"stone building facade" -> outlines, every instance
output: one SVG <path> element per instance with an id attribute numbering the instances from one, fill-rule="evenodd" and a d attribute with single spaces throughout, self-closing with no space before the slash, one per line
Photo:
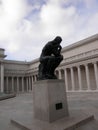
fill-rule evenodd
<path id="1" fill-rule="evenodd" d="M 62 54 L 64 57 L 64 59 L 55 72 L 59 79 L 64 79 L 65 81 L 66 92 L 90 92 L 94 91 L 94 92 L 98 91 L 98 34 L 97 34 L 90 37 L 80 41 L 68 46 L 63 48 L 62 50 Z M 3 59 L 7 56 L 4 54 L 5 50 L 4 49 L 0 49 L 0 90 L 1 92 L 10 93 L 12 92 L 19 93 L 32 91 L 33 83 L 37 81 L 39 59 L 34 60 L 30 62 L 27 62 L 7 60 Z"/>

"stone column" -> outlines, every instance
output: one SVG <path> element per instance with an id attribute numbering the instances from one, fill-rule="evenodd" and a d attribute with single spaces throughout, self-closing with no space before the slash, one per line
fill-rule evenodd
<path id="1" fill-rule="evenodd" d="M 58 70 L 59 74 L 59 79 L 62 79 L 61 72 L 61 70 Z"/>
<path id="2" fill-rule="evenodd" d="M 66 91 L 68 91 L 68 77 L 67 73 L 67 69 L 66 67 L 64 71 L 65 73 L 65 81 Z"/>
<path id="3" fill-rule="evenodd" d="M 38 81 L 38 76 L 36 74 L 36 81 Z"/>
<path id="4" fill-rule="evenodd" d="M 24 77 L 22 77 L 22 92 L 24 92 Z"/>
<path id="5" fill-rule="evenodd" d="M 14 77 L 12 77 L 12 92 L 14 92 Z"/>
<path id="6" fill-rule="evenodd" d="M 32 82 L 31 91 L 33 87 L 33 81 L 34 83 L 33 79 L 33 75 L 32 78 Z"/>
<path id="7" fill-rule="evenodd" d="M 82 86 L 81 73 L 80 66 L 77 66 L 78 74 L 79 86 L 79 90 L 82 90 Z"/>
<path id="8" fill-rule="evenodd" d="M 75 90 L 75 86 L 74 77 L 74 72 L 72 66 L 71 69 L 71 76 L 72 86 L 72 90 Z"/>
<path id="9" fill-rule="evenodd" d="M 37 79 L 36 74 L 34 77 L 36 83 Z"/>
<path id="10" fill-rule="evenodd" d="M 8 77 L 6 77 L 6 92 L 9 93 L 8 82 Z"/>
<path id="11" fill-rule="evenodd" d="M 29 89 L 28 86 L 28 77 L 26 77 L 26 87 L 27 85 L 26 89 L 27 87 L 27 93 Z"/>
<path id="12" fill-rule="evenodd" d="M 34 81 L 34 76 L 32 74 L 32 84 Z"/>
<path id="13" fill-rule="evenodd" d="M 86 64 L 85 67 L 86 75 L 87 85 L 87 89 L 90 90 L 90 82 L 89 71 L 88 64 Z"/>
<path id="14" fill-rule="evenodd" d="M 4 92 L 4 66 L 2 62 L 1 65 L 1 83 L 0 87 L 1 85 L 0 92 Z"/>
<path id="15" fill-rule="evenodd" d="M 19 93 L 19 77 L 17 77 L 17 93 Z"/>
<path id="16" fill-rule="evenodd" d="M 36 82 L 36 76 L 34 74 L 34 82 Z"/>
<path id="17" fill-rule="evenodd" d="M 94 66 L 94 70 L 95 76 L 96 86 L 97 91 L 98 89 L 98 72 L 97 63 L 95 61 Z"/>
<path id="18" fill-rule="evenodd" d="M 31 80 L 29 76 L 29 91 L 31 91 Z"/>

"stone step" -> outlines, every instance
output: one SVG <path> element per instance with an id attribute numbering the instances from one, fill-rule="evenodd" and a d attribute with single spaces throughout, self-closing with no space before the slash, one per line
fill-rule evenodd
<path id="1" fill-rule="evenodd" d="M 98 130 L 98 121 L 94 120 L 93 120 L 89 122 L 88 123 L 77 128 L 75 129 L 78 130 Z"/>
<path id="2" fill-rule="evenodd" d="M 27 114 L 21 117 L 21 115 L 19 118 L 19 116 L 15 118 L 15 117 L 12 119 L 11 120 L 12 123 L 18 127 L 22 128 L 24 130 L 75 130 L 76 128 L 80 128 L 80 126 L 84 125 L 94 120 L 94 116 L 92 115 L 87 115 L 84 113 L 80 111 L 76 111 L 78 112 L 72 112 L 73 114 L 67 118 L 63 118 L 59 120 L 55 121 L 51 123 L 44 121 L 37 120 L 33 119 L 32 121 L 32 115 L 28 114 L 27 116 Z M 87 130 L 89 130 L 88 128 Z"/>

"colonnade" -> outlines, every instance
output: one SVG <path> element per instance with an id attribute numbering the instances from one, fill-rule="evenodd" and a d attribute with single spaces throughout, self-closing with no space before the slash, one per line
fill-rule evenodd
<path id="1" fill-rule="evenodd" d="M 97 62 L 93 62 L 93 63 L 82 64 L 78 65 L 78 64 L 74 66 L 73 64 L 73 66 L 69 65 L 71 66 L 62 67 L 61 69 L 57 70 L 56 69 L 56 73 L 59 78 L 60 79 L 64 79 L 65 81 L 66 91 L 93 91 L 93 90 L 97 91 L 98 89 L 98 64 Z"/>
<path id="2" fill-rule="evenodd" d="M 58 67 L 55 73 L 59 79 L 64 79 L 65 81 L 65 83 L 66 91 L 70 92 L 83 91 L 98 91 L 98 62 L 96 61 L 92 63 L 78 64 L 73 64 L 62 66 L 62 68 Z M 8 75 L 10 76 L 4 75 L 4 67 L 1 63 L 1 83 L 0 81 L 1 88 L 1 92 L 3 92 L 3 91 L 7 93 L 15 92 L 18 93 L 24 92 L 28 92 L 32 91 L 33 85 L 34 82 L 37 81 L 37 72 L 35 75 L 33 72 L 29 74 L 22 76 L 24 75 L 18 76 L 20 75 Z"/>
<path id="3" fill-rule="evenodd" d="M 4 79 L 4 92 L 7 93 L 13 93 L 11 92 L 19 93 L 28 92 L 32 91 L 33 84 L 36 80 L 37 82 L 37 75 L 34 75 L 30 76 L 5 76 Z"/>

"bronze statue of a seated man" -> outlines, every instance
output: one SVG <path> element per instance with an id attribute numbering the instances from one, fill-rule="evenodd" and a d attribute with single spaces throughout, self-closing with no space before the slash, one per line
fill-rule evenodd
<path id="1" fill-rule="evenodd" d="M 60 44 L 62 40 L 63 39 L 59 36 L 58 36 L 52 41 L 50 41 L 43 47 L 42 52 L 40 58 L 40 63 L 39 67 L 38 78 L 39 80 L 50 79 L 57 79 L 56 74 L 55 76 L 54 72 L 56 68 L 60 63 L 63 59 L 63 57 L 60 53 L 62 48 Z"/>

